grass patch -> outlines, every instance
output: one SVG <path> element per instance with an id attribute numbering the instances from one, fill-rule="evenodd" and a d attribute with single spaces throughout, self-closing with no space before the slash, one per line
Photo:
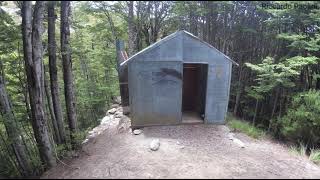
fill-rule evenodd
<path id="1" fill-rule="evenodd" d="M 301 156 L 306 156 L 307 147 L 305 145 L 301 144 L 298 146 L 290 146 L 289 148 L 289 152 L 296 155 Z"/>
<path id="2" fill-rule="evenodd" d="M 319 150 L 312 149 L 309 157 L 309 160 L 318 165 L 320 165 L 320 150 L 318 149 Z"/>
<path id="3" fill-rule="evenodd" d="M 227 118 L 227 124 L 230 128 L 240 132 L 244 133 L 253 138 L 257 139 L 262 137 L 265 136 L 265 132 L 262 130 L 256 127 L 255 127 L 249 123 L 241 120 L 239 120 L 229 115 Z"/>
<path id="4" fill-rule="evenodd" d="M 289 148 L 289 152 L 296 155 L 306 157 L 312 162 L 318 165 L 320 165 L 320 150 L 318 149 L 311 149 L 309 157 L 307 151 L 307 147 L 305 145 L 301 144 L 297 146 L 290 146 Z"/>

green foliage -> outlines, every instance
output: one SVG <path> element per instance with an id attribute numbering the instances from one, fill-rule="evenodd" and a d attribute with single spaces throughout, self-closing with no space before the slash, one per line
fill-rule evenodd
<path id="1" fill-rule="evenodd" d="M 257 139 L 262 137 L 265 136 L 265 133 L 260 129 L 252 125 L 247 122 L 240 120 L 237 119 L 229 115 L 227 118 L 227 123 L 229 127 L 235 130 L 237 130 L 248 135 L 249 136 L 254 138 Z"/>
<path id="2" fill-rule="evenodd" d="M 69 152 L 71 148 L 70 144 L 63 144 L 59 145 L 56 145 L 55 149 L 56 153 L 60 159 L 61 158 L 67 157 L 68 153 Z"/>
<path id="3" fill-rule="evenodd" d="M 74 32 L 71 37 L 72 43 L 73 54 L 72 56 L 74 64 L 75 81 L 77 100 L 77 111 L 80 131 L 98 125 L 98 119 L 102 117 L 111 101 L 111 97 L 119 95 L 119 89 L 117 72 L 116 67 L 115 40 L 111 32 L 111 28 L 103 11 L 93 8 L 89 2 L 80 2 L 74 7 L 73 14 L 73 24 Z M 123 23 L 118 18 L 114 18 L 115 24 L 119 37 L 124 36 L 120 33 L 124 33 L 123 28 Z"/>
<path id="4" fill-rule="evenodd" d="M 315 163 L 316 164 L 320 165 L 320 150 L 314 149 L 312 149 L 309 156 L 309 160 Z"/>
<path id="5" fill-rule="evenodd" d="M 316 34 L 312 37 L 308 36 L 304 34 L 295 34 L 281 33 L 283 34 L 278 34 L 277 37 L 278 38 L 289 42 L 289 44 L 290 45 L 286 46 L 294 50 L 299 50 L 297 51 L 302 52 L 303 50 L 313 52 L 318 51 L 320 48 L 320 43 L 319 45 L 320 39 L 320 38 L 319 34 Z"/>
<path id="6" fill-rule="evenodd" d="M 292 103 L 285 116 L 281 117 L 281 125 L 282 127 L 281 132 L 284 137 L 290 140 L 297 142 L 303 142 L 309 145 L 319 145 L 320 135 L 320 91 L 310 90 L 306 92 L 299 93 L 293 97 Z"/>
<path id="7" fill-rule="evenodd" d="M 288 69 L 286 70 L 290 71 L 290 73 L 294 75 L 298 75 L 298 71 L 296 70 L 301 70 L 301 68 L 305 67 L 305 66 L 317 64 L 319 60 L 319 58 L 314 56 L 303 57 L 301 56 L 296 56 L 286 59 L 283 64 L 280 65 L 284 67 L 288 67 Z"/>
<path id="8" fill-rule="evenodd" d="M 87 133 L 86 131 L 77 131 L 74 135 L 73 133 L 73 138 L 74 138 L 76 143 L 75 147 L 78 148 L 82 147 L 81 146 L 81 144 L 86 137 Z"/>
<path id="9" fill-rule="evenodd" d="M 294 82 L 292 82 L 291 77 L 295 77 L 295 76 L 299 75 L 299 70 L 305 66 L 315 64 L 318 62 L 319 58 L 313 56 L 305 57 L 299 56 L 295 56 L 285 60 L 283 63 L 274 63 L 274 58 L 268 57 L 261 62 L 263 63 L 255 65 L 250 63 L 245 63 L 246 66 L 257 73 L 257 77 L 256 79 L 258 86 L 253 86 L 253 89 L 257 92 L 263 94 L 271 91 L 275 87 L 279 85 L 290 88 L 294 86 Z"/>
<path id="10" fill-rule="evenodd" d="M 278 63 L 274 63 L 274 59 L 270 57 L 268 57 L 263 60 L 261 64 L 257 64 L 257 65 L 250 63 L 245 63 L 245 65 L 255 72 L 257 73 L 257 77 L 255 80 L 258 84 L 247 89 L 248 95 L 253 98 L 259 100 L 263 99 L 266 94 L 270 92 L 276 87 L 280 86 L 285 87 L 292 87 L 296 85 L 291 81 L 291 77 L 296 76 L 299 74 L 294 68 L 296 66 L 291 66 L 291 64 L 287 63 L 288 64 Z"/>
<path id="11" fill-rule="evenodd" d="M 76 92 L 76 106 L 79 129 L 79 131 L 74 137 L 77 141 L 79 146 L 85 137 L 87 129 L 98 124 L 98 119 L 104 116 L 105 112 L 111 101 L 111 97 L 119 95 L 119 89 L 115 55 L 114 37 L 113 37 L 108 23 L 103 12 L 95 12 L 88 8 L 86 2 L 80 2 L 73 5 L 72 16 L 71 42 L 74 80 Z M 0 8 L 0 60 L 3 64 L 7 89 L 10 97 L 17 121 L 22 128 L 22 133 L 29 157 L 36 175 L 42 173 L 45 167 L 42 167 L 26 107 L 27 92 L 25 72 L 23 58 L 23 50 L 20 24 L 22 19 L 17 15 L 8 14 Z M 0 163 L 0 176 L 11 177 L 16 177 L 20 176 L 19 172 L 16 167 L 15 156 L 10 148 L 5 148 L 10 142 L 6 139 L 0 140 L 0 154 L 1 162 L 9 162 L 5 164 Z M 119 38 L 126 37 L 126 32 L 125 23 L 113 14 L 110 15 L 114 18 L 116 30 Z M 62 107 L 65 107 L 62 71 L 62 64 L 58 63 L 58 77 L 60 89 L 60 95 Z M 59 145 L 56 150 L 59 157 L 65 157 L 71 148 L 69 143 L 65 145 Z M 59 17 L 58 18 L 56 24 L 57 61 L 61 62 L 59 51 L 60 41 Z M 1 134 L 5 139 L 6 133 L 3 124 L 3 120 L 0 115 L 0 130 Z M 47 49 L 45 48 L 44 55 L 45 66 L 48 65 Z M 43 37 L 43 41 L 46 48 L 47 39 L 47 33 L 45 32 Z M 66 113 L 64 113 L 65 127 L 67 130 L 67 122 Z M 57 5 L 55 13 L 59 16 L 59 9 Z M 48 114 L 48 122 L 50 127 L 51 120 Z M 18 20 L 12 19 L 18 17 Z"/>

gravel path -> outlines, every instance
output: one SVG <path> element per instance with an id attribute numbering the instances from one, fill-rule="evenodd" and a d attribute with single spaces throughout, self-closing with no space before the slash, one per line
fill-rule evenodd
<path id="1" fill-rule="evenodd" d="M 267 139 L 256 140 L 237 132 L 234 137 L 241 140 L 245 145 L 244 149 L 228 138 L 229 130 L 226 126 L 206 125 L 184 125 L 178 126 L 152 127 L 144 128 L 140 135 L 132 135 L 129 129 L 121 133 L 118 132 L 116 123 L 109 124 L 105 131 L 98 136 L 92 141 L 83 146 L 83 151 L 78 158 L 63 160 L 67 165 L 60 164 L 56 167 L 46 172 L 41 178 L 320 178 L 320 168 L 311 162 L 306 158 L 292 154 L 285 146 Z M 149 148 L 150 142 L 154 139 L 160 139 L 160 147 L 158 151 L 151 151 Z"/>

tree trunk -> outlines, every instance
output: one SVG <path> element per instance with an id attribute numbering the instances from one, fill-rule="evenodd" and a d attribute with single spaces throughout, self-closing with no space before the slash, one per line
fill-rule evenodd
<path id="1" fill-rule="evenodd" d="M 134 1 L 129 1 L 128 4 L 129 13 L 128 14 L 128 51 L 129 57 L 133 55 L 134 55 L 135 51 L 135 41 L 136 41 L 134 29 L 134 8 L 133 10 Z"/>
<path id="2" fill-rule="evenodd" d="M 279 111 L 278 118 L 280 118 L 282 114 L 282 110 L 283 102 L 285 98 L 285 96 L 284 91 L 281 97 L 280 96 L 279 107 Z"/>
<path id="3" fill-rule="evenodd" d="M 12 107 L 7 94 L 5 87 L 5 83 L 3 78 L 1 74 L 0 75 L 0 108 L 2 116 L 3 116 L 4 124 L 8 137 L 9 142 L 12 147 L 15 156 L 19 167 L 19 170 L 24 177 L 27 177 L 32 175 L 32 167 L 27 157 L 27 149 L 24 143 L 23 142 L 21 131 L 15 119 L 15 117 L 11 107 Z"/>
<path id="4" fill-rule="evenodd" d="M 31 27 L 32 15 L 32 6 L 31 1 L 23 1 L 22 22 L 22 27 L 25 59 L 27 76 L 29 95 L 30 99 L 31 111 L 33 120 L 32 121 L 33 128 L 39 151 L 41 160 L 46 167 L 53 167 L 56 163 L 55 159 L 53 155 L 52 146 L 50 141 L 46 119 L 44 111 L 44 107 L 43 96 L 44 92 L 43 81 L 43 69 L 42 48 L 43 16 L 44 12 L 44 8 L 45 2 L 41 1 L 37 1 L 34 8 L 33 21 L 33 27 Z"/>
<path id="5" fill-rule="evenodd" d="M 256 119 L 258 111 L 259 100 L 258 99 L 256 100 L 255 111 L 253 121 L 253 126 L 257 125 L 256 124 Z"/>
<path id="6" fill-rule="evenodd" d="M 105 15 L 107 16 L 108 22 L 110 26 L 112 34 L 112 35 L 115 39 L 115 41 L 118 39 L 115 28 L 113 21 L 110 14 L 108 10 L 105 10 Z"/>
<path id="7" fill-rule="evenodd" d="M 61 105 L 59 96 L 59 92 L 58 77 L 57 72 L 56 55 L 56 51 L 55 30 L 55 17 L 56 19 L 55 10 L 55 3 L 54 1 L 52 2 L 48 2 L 48 46 L 49 62 L 50 84 L 52 99 L 53 108 L 56 122 L 58 129 L 57 136 L 59 133 L 59 138 L 57 139 L 61 139 L 56 143 L 60 144 L 65 143 L 65 132 L 63 122 L 63 117 Z"/>
<path id="8" fill-rule="evenodd" d="M 280 91 L 282 89 L 278 88 L 277 88 L 276 92 L 276 96 L 274 102 L 272 111 L 269 125 L 268 130 L 270 132 L 273 122 L 273 118 L 275 113 L 278 102 Z"/>
<path id="9" fill-rule="evenodd" d="M 51 119 L 54 135 L 54 141 L 58 144 L 62 143 L 61 142 L 59 130 L 56 119 L 53 108 L 52 100 L 50 94 L 50 92 L 48 86 L 48 82 L 45 71 L 44 74 L 45 72 L 44 77 L 44 82 L 45 94 L 47 101 L 49 111 Z"/>
<path id="10" fill-rule="evenodd" d="M 309 68 L 308 66 L 306 67 L 307 71 L 306 76 L 308 77 L 306 77 L 308 85 L 308 87 L 307 85 L 308 89 L 311 89 L 313 85 L 312 82 L 313 81 L 312 72 L 311 68 Z"/>
<path id="11" fill-rule="evenodd" d="M 243 72 L 242 65 L 239 70 L 238 88 L 236 95 L 235 106 L 234 104 L 233 115 L 235 116 L 237 115 L 239 104 L 240 106 L 240 99 L 243 89 L 242 78 Z"/>
<path id="12" fill-rule="evenodd" d="M 190 31 L 193 35 L 198 36 L 198 30 L 197 25 L 198 27 L 198 22 L 197 15 L 195 14 L 197 7 L 197 6 L 198 5 L 194 4 L 198 2 L 193 2 L 192 1 L 188 2 L 189 4 L 189 11 L 190 27 Z"/>
<path id="13" fill-rule="evenodd" d="M 64 87 L 65 91 L 66 110 L 67 112 L 68 123 L 70 131 L 70 135 L 72 147 L 74 150 L 76 147 L 76 141 L 75 137 L 76 133 L 76 104 L 75 100 L 73 83 L 72 64 L 71 58 L 70 43 L 70 29 L 69 25 L 70 5 L 70 1 L 62 1 L 61 4 L 61 50 L 63 66 Z"/>
<path id="14" fill-rule="evenodd" d="M 316 85 L 315 87 L 318 91 L 320 88 L 320 78 L 317 78 L 316 81 Z M 320 70 L 320 66 L 319 62 L 316 66 L 316 71 L 319 75 L 320 71 L 319 68 Z"/>

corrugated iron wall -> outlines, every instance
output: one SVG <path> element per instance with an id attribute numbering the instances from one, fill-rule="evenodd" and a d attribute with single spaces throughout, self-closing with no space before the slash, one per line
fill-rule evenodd
<path id="1" fill-rule="evenodd" d="M 130 104 L 132 116 L 132 126 L 157 125 L 162 125 L 179 124 L 181 119 L 182 77 L 182 65 L 181 61 L 159 62 L 160 61 L 144 62 L 137 62 L 139 61 L 129 64 L 129 70 Z"/>
<path id="2" fill-rule="evenodd" d="M 226 62 L 228 63 L 218 64 L 210 64 L 209 67 L 208 78 L 207 91 L 205 117 L 205 123 L 224 124 L 225 122 L 225 118 L 229 97 L 229 93 L 230 77 L 231 75 L 229 71 L 231 64 L 232 63 Z"/>
<path id="3" fill-rule="evenodd" d="M 208 73 L 206 90 L 205 111 L 205 123 L 224 124 L 229 97 L 231 73 L 231 69 L 232 65 L 231 61 L 227 60 L 222 53 L 189 36 L 182 33 L 181 34 L 164 42 L 150 50 L 138 56 L 132 61 L 128 63 L 128 67 L 130 104 L 132 115 L 132 126 L 156 125 L 179 124 L 181 119 L 182 101 L 182 89 L 183 63 L 197 63 L 208 64 Z"/>

